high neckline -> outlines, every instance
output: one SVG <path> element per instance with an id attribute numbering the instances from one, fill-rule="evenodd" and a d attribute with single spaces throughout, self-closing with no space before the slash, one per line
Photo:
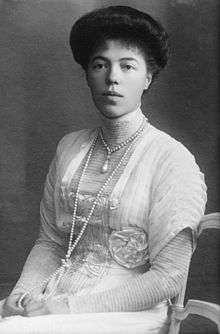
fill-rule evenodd
<path id="1" fill-rule="evenodd" d="M 140 108 L 140 107 L 135 110 L 129 113 L 118 118 L 108 119 L 110 118 L 102 117 L 101 119 L 102 123 L 101 126 L 103 134 L 104 137 L 109 146 L 114 146 L 124 141 L 134 134 L 140 127 L 143 121 L 144 116 Z"/>

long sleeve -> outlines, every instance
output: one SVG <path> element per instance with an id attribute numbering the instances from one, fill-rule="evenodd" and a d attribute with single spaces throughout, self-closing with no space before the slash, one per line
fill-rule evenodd
<path id="1" fill-rule="evenodd" d="M 63 256 L 64 252 L 63 248 L 65 241 L 55 225 L 55 215 L 54 192 L 54 188 L 57 176 L 57 154 L 51 163 L 46 180 L 44 190 L 44 194 L 41 202 L 40 209 L 41 222 L 39 238 L 38 238 L 27 259 L 20 277 L 12 292 L 12 293 L 20 291 L 28 291 L 37 285 L 38 288 L 33 292 L 37 294 L 42 291 L 39 289 L 39 284 L 54 271 L 60 264 L 60 260 Z"/>
<path id="2" fill-rule="evenodd" d="M 75 297 L 70 295 L 68 298 L 70 310 L 71 313 L 98 312 L 107 312 L 140 311 L 148 309 L 160 302 L 166 299 L 176 296 L 180 291 L 183 279 L 187 273 L 192 253 L 192 235 L 190 229 L 186 229 L 182 231 L 165 246 L 156 257 L 149 271 L 135 278 L 129 280 L 119 287 L 84 297 Z"/>

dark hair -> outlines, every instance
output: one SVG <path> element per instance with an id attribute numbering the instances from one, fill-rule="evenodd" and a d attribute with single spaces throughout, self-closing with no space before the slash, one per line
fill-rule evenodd
<path id="1" fill-rule="evenodd" d="M 112 6 L 95 10 L 84 15 L 76 21 L 71 30 L 70 37 L 70 45 L 75 59 L 83 68 L 86 72 L 91 55 L 92 55 L 99 46 L 100 46 L 108 39 L 119 40 L 129 46 L 136 46 L 143 52 L 145 59 L 153 78 L 165 67 L 168 59 L 168 36 L 163 27 L 148 14 L 127 6 Z"/>

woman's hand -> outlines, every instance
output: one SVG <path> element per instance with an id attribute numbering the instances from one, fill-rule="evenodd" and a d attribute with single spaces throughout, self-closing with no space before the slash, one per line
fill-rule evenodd
<path id="1" fill-rule="evenodd" d="M 66 298 L 62 298 L 62 299 L 55 297 L 53 297 L 45 302 L 39 301 L 32 301 L 28 303 L 25 307 L 23 315 L 28 317 L 44 315 L 51 314 L 63 314 L 70 313 Z"/>
<path id="2" fill-rule="evenodd" d="M 24 293 L 25 292 L 21 292 L 17 293 L 14 293 L 10 295 L 7 297 L 3 306 L 2 318 L 3 317 L 7 317 L 17 315 L 23 315 L 24 309 L 22 309 L 18 306 L 18 302 Z M 27 295 L 24 299 L 24 304 L 26 304 L 30 299 Z"/>

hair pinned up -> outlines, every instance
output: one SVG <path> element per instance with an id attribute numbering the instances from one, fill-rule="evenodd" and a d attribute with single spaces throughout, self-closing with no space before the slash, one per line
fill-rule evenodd
<path id="1" fill-rule="evenodd" d="M 144 55 L 147 65 L 152 74 L 153 78 L 166 66 L 168 58 L 168 36 L 163 27 L 148 14 L 127 6 L 111 6 L 109 7 L 95 10 L 84 15 L 76 21 L 71 30 L 70 37 L 70 45 L 75 59 L 83 68 L 86 72 L 90 58 L 97 48 L 103 44 L 107 39 L 119 40 L 129 46 L 137 46 Z"/>

